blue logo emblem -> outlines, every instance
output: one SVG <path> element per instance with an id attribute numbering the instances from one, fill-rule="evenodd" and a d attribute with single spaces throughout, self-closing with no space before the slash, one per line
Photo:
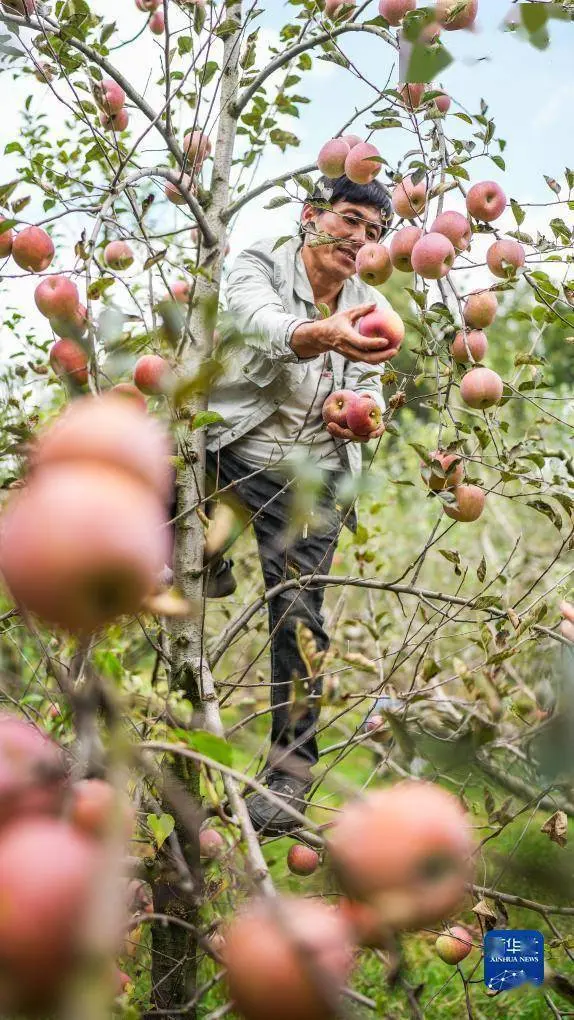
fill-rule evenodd
<path id="1" fill-rule="evenodd" d="M 544 938 L 541 932 L 534 930 L 493 930 L 486 933 L 484 940 L 484 981 L 486 986 L 493 991 L 501 991 L 516 988 L 525 983 L 531 983 L 535 985 L 542 985 L 544 978 Z"/>

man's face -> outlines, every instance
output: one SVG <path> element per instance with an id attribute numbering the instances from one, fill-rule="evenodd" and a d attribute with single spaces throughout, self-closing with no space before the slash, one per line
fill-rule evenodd
<path id="1" fill-rule="evenodd" d="M 317 233 L 339 239 L 339 243 L 318 245 L 314 247 L 313 255 L 317 264 L 335 278 L 343 280 L 350 278 L 355 273 L 355 259 L 358 251 L 366 242 L 378 242 L 381 238 L 383 229 L 380 212 L 376 207 L 359 204 L 344 200 L 340 200 L 334 203 L 332 210 L 320 210 L 306 205 L 303 213 L 303 221 L 307 228 L 307 243 L 312 245 Z"/>

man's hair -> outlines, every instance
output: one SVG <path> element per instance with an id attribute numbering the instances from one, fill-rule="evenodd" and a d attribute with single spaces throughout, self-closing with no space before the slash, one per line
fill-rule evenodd
<path id="1" fill-rule="evenodd" d="M 383 227 L 382 236 L 387 232 L 392 222 L 393 212 L 390 194 L 383 184 L 376 180 L 364 185 L 354 183 L 345 176 L 333 179 L 321 175 L 315 184 L 314 190 L 305 201 L 305 204 L 316 205 L 319 209 L 333 205 L 339 201 L 345 201 L 363 205 L 368 205 L 379 210 Z M 302 225 L 299 233 L 305 232 Z"/>

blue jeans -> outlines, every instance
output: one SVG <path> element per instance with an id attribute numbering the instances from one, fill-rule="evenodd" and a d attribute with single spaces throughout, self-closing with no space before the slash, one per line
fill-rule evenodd
<path id="1" fill-rule="evenodd" d="M 326 472 L 324 485 L 314 510 L 314 518 L 321 526 L 309 530 L 307 537 L 287 538 L 285 533 L 292 514 L 293 496 L 284 474 L 262 471 L 257 472 L 226 447 L 217 454 L 208 452 L 206 465 L 209 491 L 229 486 L 243 508 L 251 514 L 266 591 L 289 578 L 314 573 L 325 574 L 329 573 L 344 513 L 337 507 L 336 486 L 343 472 Z M 297 638 L 298 624 L 302 624 L 311 632 L 317 651 L 325 651 L 329 645 L 322 612 L 324 588 L 308 583 L 302 588 L 294 588 L 273 596 L 268 603 L 271 661 L 271 747 L 269 762 L 272 767 L 280 767 L 281 761 L 293 755 L 303 759 L 305 765 L 315 764 L 318 759 L 316 733 L 322 689 L 322 676 L 311 680 L 305 695 L 293 713 L 292 693 L 297 680 L 308 676 L 309 670 L 301 655 Z M 352 528 L 357 525 L 354 513 L 345 515 L 345 522 Z"/>

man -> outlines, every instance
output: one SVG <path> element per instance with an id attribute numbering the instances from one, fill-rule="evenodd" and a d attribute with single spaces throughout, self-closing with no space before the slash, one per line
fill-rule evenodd
<path id="1" fill-rule="evenodd" d="M 355 515 L 337 504 L 337 486 L 346 474 L 361 472 L 360 438 L 333 423 L 325 426 L 320 413 L 329 392 L 344 388 L 372 394 L 383 408 L 380 379 L 372 370 L 393 356 L 385 340 L 363 338 L 355 327 L 360 317 L 378 306 L 389 306 L 385 298 L 355 276 L 355 255 L 363 243 L 380 241 L 393 217 L 388 193 L 378 181 L 361 187 L 343 177 L 335 181 L 322 177 L 302 211 L 300 235 L 275 248 L 275 240 L 262 240 L 241 253 L 229 275 L 226 295 L 227 313 L 245 338 L 241 351 L 234 350 L 210 398 L 210 409 L 219 412 L 225 423 L 209 430 L 207 472 L 212 488 L 231 490 L 252 517 L 266 590 L 298 575 L 328 574 L 342 523 L 356 528 Z M 274 795 L 272 800 L 256 793 L 246 800 L 254 827 L 267 833 L 281 833 L 297 827 L 292 816 L 277 806 L 282 800 L 304 813 L 312 767 L 318 760 L 316 734 L 321 692 L 321 681 L 313 682 L 306 698 L 292 710 L 293 682 L 310 672 L 301 654 L 301 634 L 306 633 L 318 653 L 329 647 L 321 609 L 325 590 L 310 583 L 272 596 L 268 605 L 271 650 L 271 748 L 262 780 Z M 293 517 L 301 453 L 322 472 L 323 483 L 317 504 L 294 535 Z M 235 590 L 230 561 L 221 560 L 212 566 L 207 594 L 222 595 Z M 382 436 L 385 426 L 380 426 L 370 438 Z"/>

